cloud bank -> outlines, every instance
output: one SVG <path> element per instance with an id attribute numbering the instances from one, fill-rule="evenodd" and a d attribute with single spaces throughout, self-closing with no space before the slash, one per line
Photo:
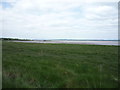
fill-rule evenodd
<path id="1" fill-rule="evenodd" d="M 0 2 L 0 15 L 3 15 L 0 17 L 0 21 L 1 25 L 0 27 L 2 30 L 2 37 L 26 38 L 39 39 L 118 39 L 118 0 L 107 0 L 4 0 Z"/>

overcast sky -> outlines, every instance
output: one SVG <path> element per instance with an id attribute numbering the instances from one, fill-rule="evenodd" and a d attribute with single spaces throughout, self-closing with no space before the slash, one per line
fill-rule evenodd
<path id="1" fill-rule="evenodd" d="M 0 16 L 1 14 L 0 21 L 0 29 L 2 29 L 2 37 L 21 38 L 42 39 L 118 39 L 118 1 L 120 0 L 3 0 L 1 1 L 0 2 Z"/>

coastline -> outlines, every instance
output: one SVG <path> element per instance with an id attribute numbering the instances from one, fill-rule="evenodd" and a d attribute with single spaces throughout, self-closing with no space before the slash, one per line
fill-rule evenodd
<path id="1" fill-rule="evenodd" d="M 46 43 L 59 44 L 80 44 L 93 45 L 110 45 L 119 46 L 119 42 L 118 44 L 119 41 L 74 41 L 60 40 L 36 40 L 32 41 L 11 41 L 13 42 L 17 42 L 30 43 Z"/>

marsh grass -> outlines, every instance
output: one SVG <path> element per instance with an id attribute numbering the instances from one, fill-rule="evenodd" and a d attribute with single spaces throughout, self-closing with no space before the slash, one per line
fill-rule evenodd
<path id="1" fill-rule="evenodd" d="M 64 44 L 42 44 L 28 43 L 8 42 L 3 42 L 3 88 L 114 88 L 118 87 L 118 46 L 112 46 L 88 45 L 84 45 Z"/>

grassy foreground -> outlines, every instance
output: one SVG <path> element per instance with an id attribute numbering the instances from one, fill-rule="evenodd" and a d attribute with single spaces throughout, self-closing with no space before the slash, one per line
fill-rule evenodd
<path id="1" fill-rule="evenodd" d="M 3 42 L 3 62 L 2 60 L 3 66 L 3 88 L 113 88 L 118 87 L 118 46 L 110 46 L 90 45 L 84 45 L 64 44 L 46 44 L 28 43 L 8 42 Z"/>

